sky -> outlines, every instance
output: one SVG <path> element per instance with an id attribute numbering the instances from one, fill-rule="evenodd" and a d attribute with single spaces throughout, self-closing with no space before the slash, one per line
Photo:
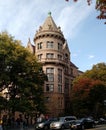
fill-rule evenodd
<path id="1" fill-rule="evenodd" d="M 68 2 L 64 0 L 0 0 L 0 32 L 6 31 L 11 35 L 17 40 L 21 40 L 23 46 L 26 46 L 28 42 L 29 37 L 30 38 L 32 45 L 33 43 L 34 35 L 39 28 L 44 22 L 45 20 L 48 16 L 48 12 L 51 12 L 52 17 L 54 20 L 57 26 L 60 26 L 65 38 L 67 41 L 69 48 L 70 52 L 71 60 L 79 69 L 79 70 L 84 71 L 92 69 L 93 65 L 104 62 L 106 63 L 106 25 L 104 24 L 104 20 L 99 20 L 96 18 L 99 14 L 99 11 L 95 10 L 95 1 L 97 0 L 92 0 L 92 2 L 90 6 L 88 6 L 86 0 L 78 0 L 78 2 L 73 2 L 73 0 L 69 0 Z"/>

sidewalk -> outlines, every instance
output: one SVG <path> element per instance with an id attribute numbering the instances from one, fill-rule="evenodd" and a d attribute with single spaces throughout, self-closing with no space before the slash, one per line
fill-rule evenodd
<path id="1" fill-rule="evenodd" d="M 4 129 L 7 130 L 36 130 L 33 128 L 11 128 L 9 129 Z"/>

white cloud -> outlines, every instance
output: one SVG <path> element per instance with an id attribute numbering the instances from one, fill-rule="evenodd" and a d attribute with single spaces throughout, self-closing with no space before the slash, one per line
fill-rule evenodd
<path id="1" fill-rule="evenodd" d="M 90 55 L 89 54 L 88 59 L 92 59 L 96 56 L 93 55 Z"/>
<path id="2" fill-rule="evenodd" d="M 72 55 L 74 58 L 78 56 L 78 54 L 77 53 L 73 53 Z"/>
<path id="3" fill-rule="evenodd" d="M 80 0 L 82 1 L 79 1 L 75 4 L 70 5 L 63 8 L 63 10 L 62 10 L 60 15 L 58 19 L 58 22 L 60 26 L 61 26 L 64 33 L 67 38 L 70 38 L 71 36 L 71 39 L 75 37 L 78 32 L 80 28 L 83 24 L 86 19 L 92 11 L 93 9 L 93 3 L 91 6 L 87 6 L 86 2 L 84 0 Z"/>
<path id="4" fill-rule="evenodd" d="M 6 30 L 11 34 L 16 37 L 16 39 L 22 40 L 23 43 L 26 43 L 28 37 L 33 37 L 35 33 L 39 26 L 43 23 L 47 16 L 48 11 L 51 11 L 53 15 L 56 19 L 53 18 L 57 25 L 58 24 L 62 29 L 63 33 L 67 39 L 71 37 L 71 39 L 77 34 L 80 27 L 86 19 L 89 14 L 90 14 L 92 10 L 92 6 L 88 7 L 86 2 L 83 1 L 85 0 L 81 0 L 76 3 L 72 2 L 74 3 L 68 2 L 68 3 L 63 0 L 60 5 L 60 1 L 62 0 L 54 0 L 54 2 L 53 2 L 50 0 L 46 0 L 46 2 L 43 0 L 28 1 L 24 0 L 18 1 L 20 0 L 4 0 L 6 1 L 0 0 L 0 23 L 0 31 Z"/>

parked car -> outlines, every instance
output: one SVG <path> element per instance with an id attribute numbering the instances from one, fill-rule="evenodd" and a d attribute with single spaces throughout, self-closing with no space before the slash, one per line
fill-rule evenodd
<path id="1" fill-rule="evenodd" d="M 84 129 L 84 125 L 82 121 L 83 120 L 74 120 L 76 121 L 72 121 L 70 124 L 70 129 L 73 130 L 84 130 L 85 128 Z"/>
<path id="2" fill-rule="evenodd" d="M 96 125 L 94 120 L 88 117 L 89 118 L 82 118 L 81 121 L 84 126 L 84 128 L 94 128 L 95 126 Z"/>
<path id="3" fill-rule="evenodd" d="M 98 121 L 98 124 L 106 124 L 106 119 L 102 118 L 101 117 Z"/>
<path id="4" fill-rule="evenodd" d="M 59 130 L 57 129 L 62 129 L 62 130 L 70 128 L 70 122 L 77 119 L 76 118 L 75 116 L 66 116 L 64 117 L 59 117 L 59 120 L 55 122 L 52 122 L 50 125 L 50 129 Z"/>
<path id="5" fill-rule="evenodd" d="M 42 120 L 41 122 L 36 122 L 35 126 L 35 130 L 49 130 L 50 128 L 51 121 L 52 122 L 57 121 L 59 119 L 57 118 L 50 118 L 46 120 Z"/>

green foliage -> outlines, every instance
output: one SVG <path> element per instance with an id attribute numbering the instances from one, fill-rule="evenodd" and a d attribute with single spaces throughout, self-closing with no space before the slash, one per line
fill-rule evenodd
<path id="1" fill-rule="evenodd" d="M 0 95 L 0 112 L 5 109 L 6 109 L 7 101 L 5 98 Z"/>
<path id="2" fill-rule="evenodd" d="M 22 46 L 20 41 L 16 40 L 6 32 L 4 32 L 0 34 L 0 62 L 0 90 L 2 90 L 5 88 L 9 89 L 8 90 L 9 99 L 8 104 L 8 109 L 12 110 L 13 114 L 16 111 L 24 112 L 43 111 L 41 108 L 42 105 L 44 107 L 43 89 L 42 87 L 46 78 L 46 77 L 42 70 L 42 66 L 39 62 L 38 64 L 36 57 L 30 53 L 27 49 Z"/>
<path id="3" fill-rule="evenodd" d="M 102 116 L 106 113 L 105 112 L 104 100 L 106 100 L 106 64 L 104 63 L 100 63 L 98 64 L 93 66 L 92 69 L 87 71 L 83 74 L 77 78 L 75 80 L 73 83 L 72 93 L 71 95 L 71 99 L 73 107 L 73 110 L 74 112 L 77 116 L 92 115 L 97 118 L 98 117 Z"/>
<path id="4" fill-rule="evenodd" d="M 105 114 L 105 110 L 104 101 L 106 98 L 106 86 L 102 83 L 98 83 L 100 84 L 94 84 L 94 86 L 90 91 L 89 96 L 90 106 L 92 106 L 91 109 L 92 107 L 92 111 L 96 118 L 97 117 L 104 116 Z"/>
<path id="5" fill-rule="evenodd" d="M 84 75 L 81 76 L 92 78 L 90 79 L 98 80 L 96 79 L 103 81 L 106 85 L 106 63 L 99 63 L 95 65 L 94 65 L 91 70 L 86 71 L 84 74 Z"/>

